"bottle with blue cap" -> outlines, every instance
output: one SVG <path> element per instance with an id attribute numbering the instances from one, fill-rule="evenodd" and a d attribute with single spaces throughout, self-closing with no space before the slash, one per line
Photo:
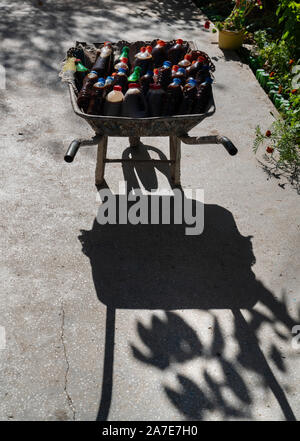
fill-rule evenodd
<path id="1" fill-rule="evenodd" d="M 87 111 L 88 114 L 98 115 L 102 113 L 105 97 L 106 96 L 105 79 L 100 77 L 96 83 L 95 82 L 92 88 L 91 93 L 89 104 Z"/>
<path id="2" fill-rule="evenodd" d="M 193 111 L 193 113 L 199 114 L 200 113 L 204 113 L 207 109 L 208 105 L 212 92 L 212 87 L 211 85 L 213 81 L 208 75 L 205 80 L 198 88 L 195 100 Z"/>
<path id="3" fill-rule="evenodd" d="M 115 80 L 113 76 L 107 76 L 107 77 L 105 81 L 105 87 L 106 93 L 108 93 L 113 90 L 113 87 L 115 83 Z"/>
<path id="4" fill-rule="evenodd" d="M 164 61 L 163 65 L 159 68 L 158 75 L 158 82 L 165 90 L 172 81 L 172 68 L 171 70 L 172 65 L 171 62 L 167 61 Z"/>
<path id="5" fill-rule="evenodd" d="M 122 68 L 120 68 L 114 78 L 115 78 L 115 85 L 120 85 L 122 88 L 123 93 L 125 93 L 127 91 L 128 87 L 128 79 L 126 74 L 126 70 Z"/>
<path id="6" fill-rule="evenodd" d="M 183 83 L 186 77 L 186 69 L 182 67 L 180 68 L 179 67 L 175 73 L 174 75 L 173 73 L 173 78 L 178 78 L 182 80 Z"/>
<path id="7" fill-rule="evenodd" d="M 174 115 L 179 113 L 182 101 L 183 95 L 182 88 L 181 86 L 182 82 L 180 78 L 173 78 L 173 81 L 167 86 L 166 95 L 165 107 L 163 113 L 165 115 Z"/>
<path id="8" fill-rule="evenodd" d="M 197 91 L 197 82 L 194 78 L 189 78 L 183 88 L 183 95 L 182 104 L 180 110 L 180 114 L 191 114 L 193 111 L 193 109 L 196 97 Z"/>

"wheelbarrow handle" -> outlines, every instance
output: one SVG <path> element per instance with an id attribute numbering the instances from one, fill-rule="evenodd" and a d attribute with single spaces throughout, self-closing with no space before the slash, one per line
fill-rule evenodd
<path id="1" fill-rule="evenodd" d="M 222 144 L 230 155 L 233 156 L 237 154 L 238 152 L 237 148 L 234 145 L 231 140 L 224 136 L 219 136 L 219 143 L 223 143 Z"/>
<path id="2" fill-rule="evenodd" d="M 214 135 L 197 137 L 192 137 L 187 134 L 186 134 L 179 137 L 180 139 L 183 143 L 192 145 L 197 144 L 222 144 L 230 155 L 232 156 L 236 155 L 238 151 L 237 149 L 231 141 L 227 137 L 218 135 Z"/>
<path id="3" fill-rule="evenodd" d="M 69 163 L 73 162 L 74 159 L 80 147 L 81 143 L 82 142 L 76 139 L 72 141 L 64 157 L 64 160 Z"/>

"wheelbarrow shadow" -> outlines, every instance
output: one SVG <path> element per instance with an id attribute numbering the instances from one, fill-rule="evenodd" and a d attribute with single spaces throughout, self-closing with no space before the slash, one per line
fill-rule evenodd
<path id="1" fill-rule="evenodd" d="M 186 235 L 186 223 L 174 224 L 174 201 L 172 196 L 151 196 L 159 199 L 160 203 L 170 202 L 170 225 L 164 225 L 160 217 L 158 224 L 133 225 L 129 224 L 101 225 L 95 220 L 91 231 L 83 231 L 79 238 L 82 244 L 82 250 L 90 259 L 93 279 L 97 295 L 100 301 L 107 306 L 106 332 L 102 392 L 97 420 L 107 420 L 112 396 L 115 322 L 115 312 L 117 308 L 130 309 L 164 310 L 172 320 L 174 337 L 182 338 L 182 327 L 189 328 L 175 318 L 174 310 L 195 309 L 205 310 L 216 309 L 228 309 L 233 311 L 236 323 L 243 330 L 242 335 L 256 347 L 255 361 L 260 360 L 267 382 L 280 403 L 284 413 L 288 419 L 293 419 L 293 414 L 281 388 L 270 370 L 251 329 L 247 338 L 247 323 L 241 315 L 240 309 L 251 310 L 258 301 L 264 303 L 274 313 L 276 317 L 290 329 L 294 322 L 289 316 L 285 307 L 256 278 L 251 268 L 255 261 L 250 237 L 246 237 L 240 234 L 231 212 L 221 206 L 210 204 L 203 204 L 197 200 L 186 197 L 184 191 L 180 189 L 183 200 L 190 203 L 195 213 L 199 213 L 204 209 L 204 217 L 205 223 L 203 233 L 199 235 Z M 146 190 L 158 188 L 158 182 L 155 167 L 138 165 L 126 162 L 123 165 L 124 178 L 127 183 L 127 192 L 140 187 L 139 180 Z M 141 145 L 138 149 L 126 149 L 123 154 L 123 158 L 150 158 L 149 151 L 157 153 L 161 159 L 165 158 L 163 153 L 153 147 Z M 156 168 L 170 181 L 169 167 L 163 163 Z M 164 350 L 157 353 L 154 345 L 153 351 L 158 363 L 162 363 Z M 145 362 L 137 352 L 133 350 L 133 355 L 141 361 Z M 181 410 L 180 403 L 173 399 L 173 403 Z M 116 195 L 117 207 L 122 196 Z M 246 358 L 245 365 L 254 363 Z M 128 202 L 128 212 L 133 205 Z M 144 333 L 139 333 L 142 339 Z"/>

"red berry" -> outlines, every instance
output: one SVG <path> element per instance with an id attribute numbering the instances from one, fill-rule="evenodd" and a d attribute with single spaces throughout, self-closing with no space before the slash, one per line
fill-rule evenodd
<path id="1" fill-rule="evenodd" d="M 269 130 L 267 130 L 265 136 L 270 137 L 271 135 L 271 131 Z"/>
<path id="2" fill-rule="evenodd" d="M 273 147 L 268 146 L 266 149 L 267 153 L 271 153 L 269 154 L 273 153 L 274 149 Z"/>

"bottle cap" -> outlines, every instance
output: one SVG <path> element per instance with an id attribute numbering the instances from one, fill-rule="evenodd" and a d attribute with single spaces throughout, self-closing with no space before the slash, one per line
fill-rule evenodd
<path id="1" fill-rule="evenodd" d="M 98 79 L 98 82 L 104 82 L 105 84 L 105 79 L 102 77 Z"/>
<path id="2" fill-rule="evenodd" d="M 182 45 L 183 44 L 183 40 L 181 39 L 177 39 L 176 42 L 177 44 L 181 44 Z"/>
<path id="3" fill-rule="evenodd" d="M 112 77 L 115 77 L 117 74 L 117 72 L 113 72 L 112 75 Z"/>
<path id="4" fill-rule="evenodd" d="M 140 87 L 139 84 L 135 83 L 130 83 L 128 87 L 131 88 L 139 88 Z"/>
<path id="5" fill-rule="evenodd" d="M 150 84 L 150 88 L 153 89 L 161 89 L 161 85 L 156 83 L 152 83 L 154 84 Z"/>
<path id="6" fill-rule="evenodd" d="M 172 68 L 173 71 L 177 72 L 179 68 L 179 66 L 177 65 L 173 65 Z"/>
<path id="7" fill-rule="evenodd" d="M 173 83 L 180 85 L 181 83 L 181 79 L 179 78 L 174 78 L 173 81 Z"/>
<path id="8" fill-rule="evenodd" d="M 180 67 L 178 70 L 179 73 L 185 74 L 186 72 L 185 68 Z"/>
<path id="9" fill-rule="evenodd" d="M 93 86 L 95 88 L 100 87 L 104 87 L 105 85 L 105 80 L 102 78 L 98 80 Z"/>
<path id="10" fill-rule="evenodd" d="M 135 72 L 139 72 L 140 74 L 141 70 L 141 67 L 140 66 L 136 66 L 134 69 Z"/>
<path id="11" fill-rule="evenodd" d="M 147 76 L 151 76 L 152 78 L 153 74 L 153 71 L 152 70 L 148 70 L 146 73 Z"/>
<path id="12" fill-rule="evenodd" d="M 152 46 L 148 46 L 150 45 L 146 46 L 146 50 L 150 53 L 152 52 Z"/>
<path id="13" fill-rule="evenodd" d="M 184 59 L 191 61 L 191 55 L 190 54 L 186 54 L 184 57 Z"/>
<path id="14" fill-rule="evenodd" d="M 115 85 L 113 88 L 113 90 L 118 91 L 122 91 L 122 87 L 119 85 Z"/>
<path id="15" fill-rule="evenodd" d="M 213 83 L 213 79 L 210 77 L 208 77 L 205 79 L 205 83 L 212 84 Z"/>
<path id="16" fill-rule="evenodd" d="M 145 48 L 144 46 L 140 48 L 140 52 L 145 52 L 146 50 L 146 46 Z"/>
<path id="17" fill-rule="evenodd" d="M 163 64 L 164 67 L 171 67 L 172 66 L 170 61 L 164 61 Z"/>
<path id="18" fill-rule="evenodd" d="M 113 44 L 109 41 L 105 41 L 107 42 L 104 42 L 104 46 Z"/>
<path id="19" fill-rule="evenodd" d="M 128 58 L 126 57 L 122 57 L 121 60 L 121 62 L 125 63 L 126 65 L 128 61 Z"/>
<path id="20" fill-rule="evenodd" d="M 206 58 L 202 56 L 199 56 L 197 60 L 197 61 L 202 62 L 206 61 Z"/>
<path id="21" fill-rule="evenodd" d="M 158 68 L 155 68 L 153 71 L 154 74 L 157 75 L 159 71 Z"/>
<path id="22" fill-rule="evenodd" d="M 195 79 L 191 78 L 189 79 L 188 79 L 187 83 L 193 86 L 196 86 L 197 85 L 197 81 Z"/>
<path id="23" fill-rule="evenodd" d="M 114 80 L 113 76 L 107 76 L 105 83 L 108 84 L 114 81 Z"/>
<path id="24" fill-rule="evenodd" d="M 120 68 L 118 71 L 118 73 L 126 73 L 126 70 L 124 68 Z"/>
<path id="25" fill-rule="evenodd" d="M 98 75 L 97 71 L 93 70 L 89 73 L 97 74 L 97 77 Z"/>
<path id="26" fill-rule="evenodd" d="M 165 46 L 166 42 L 165 44 L 165 41 L 161 40 L 159 40 L 158 39 L 157 44 L 161 46 Z"/>
<path id="27" fill-rule="evenodd" d="M 122 53 L 124 51 L 129 51 L 129 47 L 128 46 L 124 46 L 122 49 Z"/>

